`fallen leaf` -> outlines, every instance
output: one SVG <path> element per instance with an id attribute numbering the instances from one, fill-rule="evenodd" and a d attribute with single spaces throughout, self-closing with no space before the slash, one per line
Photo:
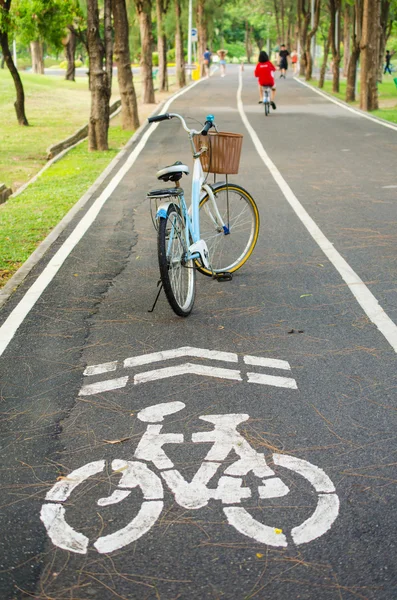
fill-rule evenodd
<path id="1" fill-rule="evenodd" d="M 312 296 L 314 294 L 302 294 L 300 297 L 300 298 Z"/>
<path id="2" fill-rule="evenodd" d="M 127 441 L 131 439 L 130 437 L 125 437 L 127 438 L 123 438 L 116 440 L 103 440 L 103 442 L 110 444 L 118 444 Z"/>
<path id="3" fill-rule="evenodd" d="M 256 553 L 256 557 L 258 558 L 262 558 L 264 555 L 260 553 Z"/>
<path id="4" fill-rule="evenodd" d="M 276 534 L 280 534 L 282 533 L 282 529 L 275 528 L 274 530 Z"/>

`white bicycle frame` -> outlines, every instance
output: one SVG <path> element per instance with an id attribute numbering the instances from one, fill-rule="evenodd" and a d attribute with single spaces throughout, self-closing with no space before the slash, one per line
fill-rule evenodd
<path id="1" fill-rule="evenodd" d="M 178 118 L 181 122 L 184 129 L 189 135 L 190 142 L 193 156 L 193 168 L 191 194 L 191 205 L 187 209 L 184 193 L 180 196 L 182 215 L 187 226 L 185 230 L 186 237 L 185 243 L 188 250 L 186 261 L 199 258 L 207 270 L 212 270 L 209 260 L 209 256 L 207 244 L 200 236 L 200 219 L 199 215 L 200 201 L 206 192 L 209 196 L 213 213 L 207 211 L 210 217 L 219 231 L 224 231 L 226 236 L 229 232 L 228 228 L 225 224 L 219 212 L 212 188 L 209 184 L 205 183 L 206 178 L 203 171 L 200 159 L 201 154 L 209 150 L 205 147 L 197 151 L 194 145 L 194 137 L 201 134 L 201 132 L 188 128 L 183 117 L 175 113 L 170 113 L 169 116 Z M 161 217 L 166 218 L 169 206 L 174 203 L 172 200 L 161 204 L 158 208 L 156 215 L 157 220 Z M 170 236 L 169 245 L 172 245 L 172 236 Z M 194 243 L 190 243 L 192 239 Z"/>
<path id="2" fill-rule="evenodd" d="M 270 103 L 270 95 L 271 87 L 267 86 L 263 86 L 263 103 Z"/>

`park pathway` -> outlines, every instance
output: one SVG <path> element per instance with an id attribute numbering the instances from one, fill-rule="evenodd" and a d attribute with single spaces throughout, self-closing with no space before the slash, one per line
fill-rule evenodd
<path id="1" fill-rule="evenodd" d="M 12 336 L 10 329 L 54 258 L 84 215 L 79 214 L 0 312 L 0 341 L 9 337 L 0 360 L 2 429 L 0 598 L 178 600 L 238 600 L 251 599 L 392 600 L 396 587 L 395 450 L 396 380 L 397 132 L 337 106 L 291 78 L 277 81 L 277 110 L 265 117 L 251 68 L 230 67 L 224 80 L 216 73 L 174 100 L 169 110 L 187 116 L 192 127 L 212 112 L 220 129 L 245 134 L 240 173 L 232 179 L 248 189 L 258 204 L 262 226 L 254 254 L 230 282 L 219 283 L 198 275 L 196 304 L 189 319 L 176 318 L 162 295 L 153 314 L 148 312 L 155 298 L 158 275 L 156 237 L 144 193 L 157 185 L 155 170 L 178 159 L 192 164 L 187 139 L 177 120 L 161 123 L 150 136 L 135 161 L 42 292 Z M 117 173 L 112 171 L 83 212 L 87 215 Z"/>

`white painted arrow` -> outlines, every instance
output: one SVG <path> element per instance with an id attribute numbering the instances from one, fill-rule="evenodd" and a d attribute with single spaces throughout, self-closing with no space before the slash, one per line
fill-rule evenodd
<path id="1" fill-rule="evenodd" d="M 236 370 L 213 367 L 198 364 L 188 363 L 177 365 L 177 366 L 158 369 L 137 374 L 134 378 L 134 384 L 139 384 L 181 375 L 186 374 L 193 374 L 232 380 L 242 381 L 240 371 Z"/>

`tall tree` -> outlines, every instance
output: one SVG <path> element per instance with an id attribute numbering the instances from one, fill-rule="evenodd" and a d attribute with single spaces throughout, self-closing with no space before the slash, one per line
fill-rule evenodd
<path id="1" fill-rule="evenodd" d="M 71 81 L 75 81 L 75 56 L 77 39 L 75 31 L 73 27 L 69 27 L 67 36 L 64 41 L 65 51 L 65 57 L 67 62 L 67 66 L 66 70 L 65 79 Z"/>
<path id="2" fill-rule="evenodd" d="M 306 68 L 305 78 L 308 82 L 312 77 L 313 62 L 314 58 L 311 51 L 312 41 L 318 29 L 320 14 L 321 0 L 315 0 L 313 26 L 307 34 L 306 41 L 306 50 L 305 48 L 306 56 Z M 311 12 L 310 15 L 311 18 Z"/>
<path id="3" fill-rule="evenodd" d="M 362 26 L 361 49 L 361 69 L 360 92 L 360 109 L 367 111 L 377 110 L 378 106 L 378 92 L 377 87 L 378 65 L 379 56 L 378 49 L 379 32 L 378 29 L 380 15 L 379 14 L 379 0 L 363 0 L 363 15 Z"/>
<path id="4" fill-rule="evenodd" d="M 175 39 L 176 61 L 176 72 L 178 84 L 180 88 L 184 87 L 186 84 L 186 80 L 184 62 L 183 40 L 183 36 L 181 22 L 181 0 L 175 0 Z"/>
<path id="5" fill-rule="evenodd" d="M 33 73 L 44 74 L 43 42 L 47 42 L 57 49 L 61 49 L 66 27 L 72 22 L 75 2 L 72 0 L 16 0 L 15 5 L 15 12 L 18 23 L 19 36 L 23 42 L 30 45 L 32 61 L 32 69 Z"/>
<path id="6" fill-rule="evenodd" d="M 331 48 L 333 60 L 333 82 L 332 91 L 339 94 L 340 78 L 340 63 L 341 59 L 340 48 L 340 12 L 341 0 L 329 0 L 330 21 L 331 39 Z"/>
<path id="7" fill-rule="evenodd" d="M 363 1 L 361 0 L 355 0 L 355 4 L 353 8 L 352 25 L 352 31 L 351 48 L 348 66 L 346 92 L 346 101 L 351 102 L 355 101 L 356 91 L 357 68 L 360 55 L 360 50 L 362 31 Z"/>
<path id="8" fill-rule="evenodd" d="M 19 125 L 28 126 L 29 124 L 25 112 L 25 96 L 22 82 L 17 69 L 13 61 L 9 45 L 9 33 L 12 28 L 12 24 L 10 14 L 11 0 L 0 0 L 0 43 L 4 60 L 8 68 L 13 79 L 16 92 L 16 100 L 14 104 L 17 118 Z"/>
<path id="9" fill-rule="evenodd" d="M 205 71 L 204 59 L 203 56 L 207 46 L 207 29 L 205 15 L 205 0 L 197 0 L 197 19 L 196 19 L 198 34 L 198 51 L 199 59 L 201 67 L 201 76 L 203 76 Z"/>
<path id="10" fill-rule="evenodd" d="M 156 0 L 157 30 L 157 44 L 158 48 L 159 70 L 158 74 L 159 86 L 159 91 L 168 91 L 167 55 L 167 42 L 164 27 L 164 18 L 169 6 L 169 0 Z"/>
<path id="11" fill-rule="evenodd" d="M 111 0 L 104 0 L 104 28 L 105 32 L 103 41 L 100 35 L 100 22 L 99 15 L 98 0 L 87 0 L 87 38 L 89 57 L 89 65 L 91 100 L 91 110 L 89 122 L 88 141 L 88 146 L 90 151 L 108 149 L 109 107 L 109 103 L 111 92 L 111 77 L 109 74 L 112 68 L 112 61 L 111 50 L 107 46 L 111 32 L 107 31 L 109 27 Z"/>
<path id="12" fill-rule="evenodd" d="M 126 0 L 113 0 L 112 5 L 115 37 L 114 48 L 115 59 L 117 64 L 118 79 L 122 110 L 121 111 L 122 128 L 128 130 L 136 130 L 139 126 L 139 120 L 136 95 L 133 80 L 129 44 L 129 27 L 126 3 Z"/>
<path id="13" fill-rule="evenodd" d="M 324 86 L 325 75 L 327 66 L 331 34 L 331 30 L 329 27 L 328 32 L 324 40 L 323 62 L 320 71 L 320 75 L 318 85 L 319 88 L 323 88 Z"/>
<path id="14" fill-rule="evenodd" d="M 343 71 L 344 77 L 347 77 L 348 67 L 350 55 L 351 31 L 351 20 L 352 6 L 345 0 L 344 8 L 343 21 Z"/>
<path id="15" fill-rule="evenodd" d="M 154 103 L 155 99 L 153 82 L 152 63 L 152 47 L 153 43 L 152 34 L 152 23 L 151 18 L 152 4 L 151 0 L 135 0 L 136 7 L 139 19 L 141 42 L 141 59 L 140 63 L 141 71 L 142 97 L 143 103 Z"/>

